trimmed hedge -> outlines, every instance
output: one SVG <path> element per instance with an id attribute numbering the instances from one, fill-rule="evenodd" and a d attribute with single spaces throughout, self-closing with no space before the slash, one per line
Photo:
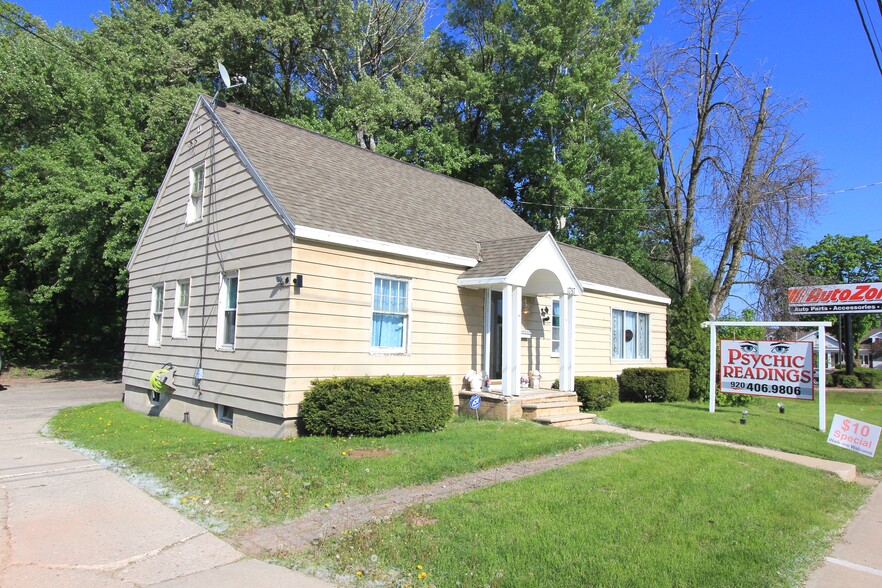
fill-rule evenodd
<path id="1" fill-rule="evenodd" d="M 854 383 L 846 373 L 844 369 L 835 371 L 827 375 L 832 381 L 833 386 L 849 388 L 866 388 L 875 389 L 882 388 L 882 370 L 870 368 L 862 368 L 856 367 L 854 370 L 854 375 L 859 381 L 858 385 L 848 385 Z M 843 378 L 848 378 L 844 381 L 843 382 Z"/>
<path id="2" fill-rule="evenodd" d="M 441 430 L 453 415 L 453 393 L 449 379 L 445 377 L 384 376 L 380 377 L 352 377 L 315 380 L 300 405 L 300 414 L 305 433 L 311 435 L 347 436 L 351 435 L 377 437 L 402 433 Z"/>
<path id="3" fill-rule="evenodd" d="M 583 410 L 592 411 L 601 411 L 610 407 L 617 400 L 619 393 L 619 386 L 616 378 L 612 377 L 580 376 L 576 376 L 574 382 L 574 386 Z"/>
<path id="4" fill-rule="evenodd" d="M 620 400 L 634 402 L 665 402 L 684 401 L 688 398 L 690 386 L 690 373 L 688 369 L 680 368 L 627 368 L 622 371 L 619 381 Z"/>
<path id="5" fill-rule="evenodd" d="M 862 387 L 861 381 L 857 375 L 841 375 L 838 379 L 838 386 L 845 388 L 858 388 Z"/>

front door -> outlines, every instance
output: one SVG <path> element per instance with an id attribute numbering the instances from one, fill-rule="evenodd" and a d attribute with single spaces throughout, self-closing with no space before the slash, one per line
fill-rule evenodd
<path id="1" fill-rule="evenodd" d="M 490 354 L 489 377 L 492 379 L 500 379 L 502 375 L 502 292 L 496 291 L 491 291 L 490 297 L 491 303 L 491 310 L 490 317 L 491 321 L 490 336 Z"/>

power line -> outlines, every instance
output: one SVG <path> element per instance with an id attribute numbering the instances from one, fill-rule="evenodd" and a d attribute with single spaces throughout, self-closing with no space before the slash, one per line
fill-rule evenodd
<path id="1" fill-rule="evenodd" d="M 871 48 L 875 61 L 880 72 L 882 75 L 882 64 L 879 57 L 876 46 L 873 41 L 873 38 L 868 27 L 864 12 L 861 7 L 861 0 L 855 0 L 855 4 L 859 13 L 862 25 L 871 47 Z"/>
<path id="2" fill-rule="evenodd" d="M 47 44 L 64 53 L 70 57 L 80 62 L 94 71 L 99 71 L 95 68 L 93 63 L 87 61 L 71 52 L 67 49 L 40 34 L 21 24 L 7 14 L 0 13 L 0 17 L 8 23 L 31 35 Z"/>

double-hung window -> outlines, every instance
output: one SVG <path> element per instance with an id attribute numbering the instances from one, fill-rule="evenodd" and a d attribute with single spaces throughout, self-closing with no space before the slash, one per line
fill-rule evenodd
<path id="1" fill-rule="evenodd" d="M 611 341 L 612 355 L 613 359 L 649 359 L 649 314 L 613 309 L 612 314 L 612 337 Z"/>
<path id="2" fill-rule="evenodd" d="M 372 350 L 385 353 L 405 353 L 407 349 L 410 307 L 409 280 L 389 277 L 375 276 L 374 283 L 371 346 Z"/>
<path id="3" fill-rule="evenodd" d="M 151 307 L 148 338 L 148 345 L 157 346 L 161 345 L 164 297 L 164 284 L 156 284 L 152 286 L 151 299 Z"/>
<path id="4" fill-rule="evenodd" d="M 204 195 L 205 166 L 202 164 L 190 169 L 189 182 L 189 195 L 187 205 L 186 220 L 187 224 L 195 223 L 201 220 L 203 215 Z"/>
<path id="5" fill-rule="evenodd" d="M 220 289 L 218 317 L 218 333 L 217 348 L 222 349 L 233 350 L 235 345 L 238 299 L 238 273 L 231 273 L 222 276 Z"/>
<path id="6" fill-rule="evenodd" d="M 552 303 L 551 330 L 551 355 L 558 358 L 560 350 L 560 301 L 555 299 Z"/>
<path id="7" fill-rule="evenodd" d="M 190 279 L 176 281 L 175 312 L 173 320 L 173 338 L 187 338 L 189 313 L 190 285 Z"/>

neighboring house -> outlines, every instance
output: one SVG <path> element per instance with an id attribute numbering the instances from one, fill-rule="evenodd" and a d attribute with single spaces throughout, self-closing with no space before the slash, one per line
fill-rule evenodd
<path id="1" fill-rule="evenodd" d="M 861 364 L 863 367 L 882 368 L 882 355 L 878 352 L 882 346 L 882 328 L 877 327 L 871 330 L 866 338 L 861 341 L 860 350 L 859 349 Z"/>
<path id="2" fill-rule="evenodd" d="M 202 95 L 198 100 L 131 257 L 124 368 L 125 404 L 134 409 L 246 435 L 293 435 L 300 401 L 314 378 L 396 374 L 448 376 L 457 392 L 469 369 L 500 379 L 502 395 L 519 395 L 521 378 L 534 369 L 540 371 L 546 388 L 558 377 L 564 390 L 572 390 L 575 374 L 614 376 L 627 366 L 665 366 L 667 297 L 622 261 L 558 243 L 548 234 L 535 231 L 487 190 L 331 139 L 233 105 L 213 105 Z M 176 369 L 173 393 L 151 392 L 150 375 L 169 361 Z"/>
<path id="3" fill-rule="evenodd" d="M 839 341 L 829 333 L 825 333 L 825 348 L 826 368 L 833 368 L 838 364 L 844 361 L 844 351 Z M 807 341 L 812 342 L 814 349 L 817 349 L 818 341 L 818 335 L 817 331 L 813 331 L 798 338 L 797 341 L 803 342 Z"/>

